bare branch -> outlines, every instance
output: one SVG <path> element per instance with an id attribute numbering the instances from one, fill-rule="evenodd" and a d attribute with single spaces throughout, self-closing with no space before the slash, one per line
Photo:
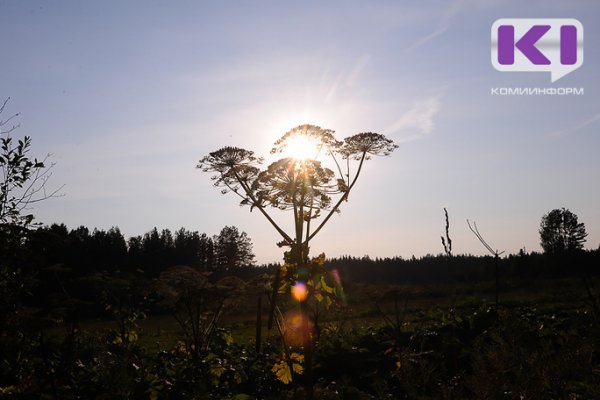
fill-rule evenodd
<path id="1" fill-rule="evenodd" d="M 480 233 L 475 222 L 474 221 L 472 226 L 470 222 L 467 218 L 467 223 L 470 229 L 478 239 L 491 254 L 495 256 L 498 256 L 504 253 L 506 251 L 498 252 L 498 250 L 493 250 L 491 246 L 486 242 Z"/>

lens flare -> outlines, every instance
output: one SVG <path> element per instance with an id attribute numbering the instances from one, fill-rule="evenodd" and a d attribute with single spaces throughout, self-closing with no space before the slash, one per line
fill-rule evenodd
<path id="1" fill-rule="evenodd" d="M 336 269 L 332 269 L 330 273 L 336 285 L 341 285 L 341 279 L 339 273 L 340 272 Z"/>
<path id="2" fill-rule="evenodd" d="M 341 278 L 338 270 L 336 269 L 332 269 L 329 274 L 331 277 L 334 283 L 338 295 L 340 299 L 345 306 L 346 303 L 346 298 L 345 293 L 343 289 Z"/>
<path id="3" fill-rule="evenodd" d="M 306 315 L 300 311 L 290 311 L 284 315 L 284 327 L 283 332 L 286 343 L 291 346 L 301 346 L 305 344 L 307 340 L 310 340 L 314 326 L 311 320 Z"/>
<path id="4" fill-rule="evenodd" d="M 308 296 L 308 289 L 305 283 L 300 281 L 298 281 L 295 285 L 291 287 L 291 293 L 293 298 L 297 301 L 302 302 L 306 300 Z"/>

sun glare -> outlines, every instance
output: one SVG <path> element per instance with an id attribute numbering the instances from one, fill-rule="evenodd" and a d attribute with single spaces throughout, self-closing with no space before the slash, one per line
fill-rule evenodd
<path id="1" fill-rule="evenodd" d="M 288 140 L 285 151 L 285 156 L 293 158 L 297 160 L 305 160 L 311 158 L 317 157 L 318 150 L 314 140 L 306 136 L 302 135 L 295 135 Z"/>

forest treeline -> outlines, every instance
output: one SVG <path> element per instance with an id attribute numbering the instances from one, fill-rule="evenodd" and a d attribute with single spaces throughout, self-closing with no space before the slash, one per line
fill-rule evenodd
<path id="1" fill-rule="evenodd" d="M 182 228 L 174 232 L 155 228 L 143 235 L 126 239 L 118 228 L 90 230 L 84 226 L 69 230 L 64 224 L 54 224 L 31 231 L 19 249 L 19 266 L 32 279 L 30 300 L 33 306 L 55 309 L 59 308 L 72 309 L 85 316 L 92 316 L 102 312 L 101 296 L 123 289 L 129 292 L 134 285 L 142 297 L 153 291 L 153 282 L 170 267 L 185 265 L 203 272 L 210 272 L 214 280 L 231 275 L 247 281 L 262 274 L 275 274 L 277 264 L 256 265 L 250 237 L 235 227 L 225 226 L 218 235 L 211 236 Z M 450 257 L 440 254 L 405 259 L 400 257 L 388 258 L 353 257 L 347 256 L 326 260 L 326 270 L 337 270 L 344 283 L 412 284 L 474 282 L 495 279 L 495 259 L 490 256 L 459 255 Z M 523 251 L 499 259 L 499 272 L 502 279 L 515 278 L 558 277 L 595 275 L 600 264 L 600 249 L 584 251 L 580 250 L 561 254 L 529 253 Z"/>
<path id="2" fill-rule="evenodd" d="M 215 274 L 219 277 L 226 275 L 249 277 L 266 272 L 274 272 L 278 264 L 256 265 L 251 239 L 246 233 L 233 226 L 225 226 L 218 235 L 210 235 L 182 228 L 174 232 L 167 229 L 158 230 L 156 227 L 144 234 L 126 239 L 117 226 L 107 230 L 95 229 L 91 230 L 83 226 L 70 230 L 62 223 L 38 228 L 29 234 L 22 248 L 25 268 L 33 272 L 51 267 L 68 272 L 72 276 L 84 276 L 94 272 L 135 272 L 152 279 L 171 266 L 184 265 Z M 493 278 L 494 256 L 457 255 L 450 257 L 440 253 L 411 258 L 393 257 L 380 258 L 345 256 L 327 259 L 326 264 L 329 269 L 336 269 L 348 280 L 363 283 L 415 283 L 467 281 L 487 280 Z M 559 254 L 550 254 L 520 251 L 499 259 L 499 267 L 504 275 L 529 277 L 542 275 L 549 276 L 568 276 L 574 273 L 593 272 L 593 265 L 600 265 L 600 248 L 593 250 L 568 252 Z"/>
<path id="3" fill-rule="evenodd" d="M 141 236 L 134 236 L 126 240 L 117 226 L 106 230 L 95 229 L 91 231 L 83 226 L 70 230 L 63 224 L 54 224 L 31 231 L 23 246 L 23 252 L 27 258 L 30 269 L 54 266 L 68 269 L 73 276 L 83 276 L 95 271 L 116 272 L 138 272 L 150 278 L 156 277 L 168 267 L 176 265 L 186 265 L 205 271 L 222 273 L 232 269 L 255 264 L 251 241 L 246 232 L 241 232 L 235 227 L 225 226 L 218 235 L 211 236 L 195 231 L 189 231 L 183 228 L 173 232 L 168 229 L 159 230 L 155 228 Z"/>
<path id="4" fill-rule="evenodd" d="M 337 269 L 343 279 L 348 282 L 379 284 L 400 284 L 411 283 L 415 284 L 442 283 L 475 282 L 495 279 L 495 260 L 493 256 L 460 255 L 449 257 L 441 253 L 437 255 L 429 255 L 405 259 L 401 257 L 386 258 L 354 257 L 347 256 L 328 260 L 326 264 L 329 269 Z M 529 253 L 522 251 L 499 259 L 498 264 L 500 276 L 506 278 L 544 278 L 576 277 L 591 275 L 596 275 L 600 270 L 600 249 L 594 250 L 583 250 L 559 254 L 549 254 L 533 252 Z"/>

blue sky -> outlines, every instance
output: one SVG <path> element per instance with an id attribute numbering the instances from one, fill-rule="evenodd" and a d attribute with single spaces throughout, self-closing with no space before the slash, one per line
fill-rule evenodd
<path id="1" fill-rule="evenodd" d="M 600 246 L 600 161 L 599 30 L 600 4 L 594 1 L 521 1 L 335 2 L 152 2 L 0 1 L 0 32 L 3 59 L 0 77 L 0 97 L 12 97 L 7 112 L 21 112 L 19 135 L 32 135 L 35 155 L 51 152 L 56 165 L 52 185 L 65 185 L 65 196 L 37 205 L 34 212 L 40 222 L 104 228 L 118 225 L 126 236 L 142 234 L 154 227 L 176 229 L 182 226 L 215 235 L 224 225 L 236 225 L 251 236 L 259 262 L 279 261 L 278 235 L 258 213 L 238 207 L 236 198 L 222 195 L 195 166 L 199 158 L 225 145 L 237 145 L 267 156 L 271 143 L 296 124 L 311 123 L 335 130 L 340 138 L 363 131 L 383 132 L 401 145 L 391 157 L 371 160 L 344 209 L 313 242 L 312 251 L 330 255 L 415 256 L 442 251 L 439 237 L 443 232 L 443 206 L 449 209 L 455 252 L 481 254 L 484 250 L 467 228 L 466 219 L 474 220 L 493 247 L 507 251 L 540 250 L 538 230 L 541 216 L 552 208 L 567 207 L 578 215 L 589 231 L 587 248 Z M 583 67 L 552 84 L 548 73 L 497 72 L 490 63 L 490 28 L 497 18 L 577 18 L 585 28 Z M 585 96 L 491 96 L 491 87 L 584 87 Z"/>

